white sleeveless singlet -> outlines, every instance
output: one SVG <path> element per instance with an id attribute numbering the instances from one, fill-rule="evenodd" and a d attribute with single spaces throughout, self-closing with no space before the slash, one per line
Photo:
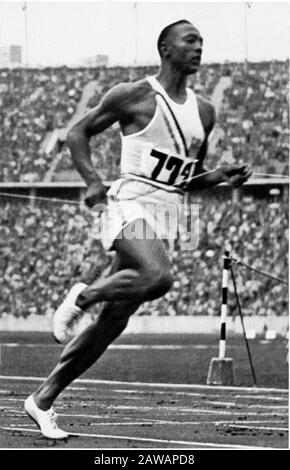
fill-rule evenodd
<path id="1" fill-rule="evenodd" d="M 128 177 L 143 181 L 170 191 L 181 187 L 192 178 L 195 168 L 197 154 L 205 137 L 204 129 L 200 118 L 196 94 L 191 89 L 187 88 L 187 98 L 184 104 L 178 104 L 171 99 L 156 78 L 152 76 L 146 78 L 156 93 L 156 108 L 153 118 L 145 128 L 136 133 L 128 135 L 121 135 L 122 142 L 121 165 L 121 177 Z"/>
<path id="2" fill-rule="evenodd" d="M 102 220 L 101 238 L 105 248 L 111 250 L 114 240 L 122 236 L 123 230 L 127 225 L 140 219 L 145 220 L 147 224 L 160 239 L 167 239 L 172 248 L 179 229 L 179 219 L 173 210 L 183 204 L 183 185 L 193 176 L 198 153 L 205 137 L 205 133 L 200 117 L 196 95 L 191 89 L 187 88 L 187 98 L 184 104 L 177 104 L 168 95 L 155 77 L 146 78 L 156 92 L 156 109 L 153 117 L 147 126 L 139 132 L 125 136 L 121 134 L 122 143 L 121 164 L 121 176 L 112 185 L 107 194 L 108 198 L 107 212 L 103 213 Z M 161 214 L 162 207 L 169 208 L 172 213 L 169 224 Z"/>

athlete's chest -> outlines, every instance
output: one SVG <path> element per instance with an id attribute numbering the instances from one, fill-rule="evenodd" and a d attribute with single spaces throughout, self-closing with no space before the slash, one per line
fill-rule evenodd
<path id="1" fill-rule="evenodd" d="M 205 131 L 202 116 L 199 112 L 198 102 L 188 99 L 186 103 L 182 105 L 175 103 L 154 90 L 152 90 L 139 100 L 129 103 L 126 107 L 125 117 L 120 121 L 121 131 L 124 136 L 138 133 L 148 128 L 152 130 L 154 122 L 154 131 L 158 133 L 164 126 L 168 128 L 169 134 L 177 132 L 182 132 L 189 146 L 191 145 L 191 141 L 196 142 L 197 147 L 203 142 L 205 135 Z"/>
<path id="2" fill-rule="evenodd" d="M 156 110 L 156 101 L 155 97 L 156 93 L 152 91 L 150 91 L 140 98 L 131 102 L 127 104 L 124 110 L 123 116 L 120 121 L 120 125 L 121 129 L 123 135 L 128 135 L 137 133 L 146 128 L 153 118 Z"/>
<path id="3" fill-rule="evenodd" d="M 128 160 L 130 154 L 138 157 L 139 173 L 141 176 L 156 182 L 172 186 L 183 187 L 192 177 L 194 173 L 199 151 L 204 139 L 204 131 L 199 118 L 193 114 L 198 111 L 196 102 L 188 99 L 186 105 L 175 105 L 164 97 L 163 94 L 155 93 L 152 101 L 144 102 L 144 106 L 140 114 L 140 109 L 136 108 L 135 128 L 135 132 L 129 134 L 123 138 L 124 154 Z M 136 122 L 143 123 L 140 129 L 136 126 Z M 137 120 L 141 116 L 142 120 Z"/>

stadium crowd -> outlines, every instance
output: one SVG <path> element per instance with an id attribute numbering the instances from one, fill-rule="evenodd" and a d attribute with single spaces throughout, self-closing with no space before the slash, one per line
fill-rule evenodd
<path id="1" fill-rule="evenodd" d="M 54 154 L 46 154 L 43 147 L 47 134 L 56 129 L 62 129 L 67 127 L 75 113 L 83 92 L 84 86 L 91 82 L 95 82 L 95 94 L 89 102 L 88 107 L 94 107 L 106 91 L 120 81 L 136 80 L 140 76 L 152 73 L 156 68 L 148 67 L 130 68 L 120 67 L 104 69 L 96 68 L 87 68 L 73 69 L 65 67 L 59 68 L 33 69 L 0 69 L 0 181 L 41 181 L 51 166 Z M 100 138 L 100 156 L 104 152 L 108 153 L 107 170 L 109 173 L 111 155 L 116 155 L 116 132 L 110 130 Z M 64 150 L 64 159 L 67 154 Z M 71 169 L 71 161 L 68 165 Z"/>
<path id="2" fill-rule="evenodd" d="M 51 163 L 52 156 L 45 155 L 42 148 L 42 144 L 48 132 L 54 129 L 63 127 L 74 113 L 82 92 L 83 81 L 81 73 L 70 73 L 64 69 L 53 70 L 19 69 L 1 69 L 0 74 L 0 144 L 1 148 L 0 161 L 0 180 L 5 181 L 42 180 Z"/>
<path id="3" fill-rule="evenodd" d="M 225 90 L 223 104 L 218 119 L 218 123 L 224 132 L 217 146 L 217 156 L 228 162 L 247 162 L 255 166 L 255 170 L 267 173 L 289 174 L 289 103 L 287 99 L 289 92 L 289 62 L 279 63 L 269 63 L 249 64 L 247 72 L 243 64 L 231 65 L 231 86 Z"/>
<path id="4" fill-rule="evenodd" d="M 65 292 L 74 281 L 86 278 L 95 279 L 110 260 L 99 240 L 95 240 L 90 230 L 92 219 L 88 210 L 80 204 L 36 200 L 32 203 L 24 199 L 0 197 L 0 265 L 2 284 L 0 291 L 0 315 L 26 316 L 33 313 L 51 315 Z M 88 109 L 95 106 L 106 91 L 120 81 L 133 81 L 156 72 L 158 67 L 117 67 L 105 69 L 86 68 L 72 69 L 64 67 L 53 69 L 0 69 L 0 181 L 42 181 L 54 165 L 54 173 L 61 176 L 72 172 L 72 161 L 64 143 L 55 152 L 45 152 L 45 143 L 48 135 L 56 129 L 66 129 L 78 110 L 86 85 L 93 84 L 94 92 L 85 104 Z M 179 315 L 220 315 L 220 302 L 222 258 L 225 239 L 230 241 L 234 252 L 244 261 L 256 268 L 270 272 L 281 278 L 287 279 L 288 225 L 288 205 L 281 200 L 275 206 L 266 199 L 243 198 L 235 203 L 223 197 L 207 194 L 193 201 L 200 203 L 200 242 L 195 251 L 182 250 L 177 244 L 172 255 L 175 281 L 172 290 L 163 298 L 142 306 L 138 314 Z M 222 105 L 217 121 L 217 127 L 222 130 L 222 136 L 216 143 L 214 156 L 209 162 L 248 162 L 256 171 L 287 174 L 289 150 L 289 116 L 287 102 L 288 62 L 270 62 L 244 65 L 230 63 L 224 66 L 219 64 L 203 65 L 195 78 L 188 83 L 201 95 L 210 96 L 222 75 L 230 75 L 231 83 L 224 93 Z M 287 287 L 236 265 L 237 282 L 244 312 L 249 315 L 287 315 Z M 118 127 L 114 126 L 91 140 L 93 161 L 104 180 L 113 180 L 119 175 L 120 141 Z M 235 314 L 234 296 L 230 295 L 230 313 Z"/>
<path id="5" fill-rule="evenodd" d="M 91 108 L 99 102 L 101 97 L 109 88 L 122 81 L 134 81 L 142 77 L 156 73 L 157 67 L 142 67 L 85 68 L 71 69 L 66 67 L 41 69 L 0 69 L 0 181 L 42 181 L 54 162 L 58 152 L 60 161 L 55 169 L 56 177 L 61 173 L 70 178 L 68 170 L 72 170 L 72 163 L 68 151 L 62 141 L 52 152 L 45 152 L 45 142 L 51 132 L 57 129 L 67 129 L 77 110 L 86 85 L 93 82 L 94 95 L 87 100 L 86 108 Z M 265 172 L 287 173 L 288 167 L 289 137 L 289 127 L 287 102 L 288 62 L 268 62 L 266 63 L 249 63 L 247 69 L 241 64 L 230 63 L 225 66 L 219 64 L 203 65 L 197 75 L 188 82 L 199 93 L 207 96 L 211 95 L 221 76 L 226 74 L 231 76 L 232 84 L 225 92 L 222 109 L 218 117 L 218 126 L 222 128 L 224 134 L 217 144 L 215 159 L 219 157 L 225 161 L 247 160 Z M 119 174 L 120 140 L 118 126 L 114 126 L 92 140 L 92 153 L 95 165 L 106 180 L 115 179 Z"/>
<path id="6" fill-rule="evenodd" d="M 80 203 L 68 203 L 36 201 L 32 205 L 29 201 L 11 197 L 0 200 L 0 256 L 2 284 L 0 292 L 0 315 L 26 316 L 32 313 L 43 315 L 51 315 L 66 291 L 76 281 L 84 278 L 93 281 L 110 261 L 110 257 L 105 254 L 101 243 L 91 231 L 92 219 L 89 211 Z M 222 259 L 225 240 L 230 242 L 234 253 L 244 261 L 254 267 L 271 273 L 286 280 L 287 276 L 288 230 L 288 207 L 285 201 L 273 204 L 264 199 L 243 198 L 236 203 L 221 197 L 207 195 L 200 198 L 194 198 L 193 202 L 199 204 L 200 220 L 200 238 L 198 246 L 195 250 L 182 250 L 178 242 L 172 254 L 175 281 L 172 289 L 165 297 L 143 305 L 139 310 L 139 314 L 178 315 L 220 315 Z M 235 269 L 238 287 L 244 312 L 249 315 L 287 315 L 287 287 L 237 265 Z M 236 314 L 234 296 L 230 294 L 229 305 L 230 314 Z"/>

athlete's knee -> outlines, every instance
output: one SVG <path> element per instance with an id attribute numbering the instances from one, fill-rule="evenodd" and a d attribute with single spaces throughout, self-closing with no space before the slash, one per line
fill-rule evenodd
<path id="1" fill-rule="evenodd" d="M 146 300 L 153 300 L 160 297 L 164 295 L 169 291 L 172 286 L 174 280 L 172 274 L 168 271 L 161 268 L 158 268 L 151 271 L 148 277 L 146 292 Z"/>

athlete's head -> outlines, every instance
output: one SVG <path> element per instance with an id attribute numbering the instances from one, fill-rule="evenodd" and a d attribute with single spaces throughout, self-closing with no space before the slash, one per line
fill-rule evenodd
<path id="1" fill-rule="evenodd" d="M 200 64 L 203 40 L 198 30 L 188 20 L 179 20 L 165 27 L 160 34 L 157 42 L 157 46 L 162 62 L 169 61 L 187 74 L 195 73 L 198 69 Z"/>

